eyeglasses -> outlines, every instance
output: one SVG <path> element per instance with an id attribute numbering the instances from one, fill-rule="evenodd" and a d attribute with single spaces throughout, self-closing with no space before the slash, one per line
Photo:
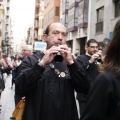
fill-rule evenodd
<path id="1" fill-rule="evenodd" d="M 98 46 L 88 46 L 91 48 L 96 49 L 94 48 L 98 49 Z"/>

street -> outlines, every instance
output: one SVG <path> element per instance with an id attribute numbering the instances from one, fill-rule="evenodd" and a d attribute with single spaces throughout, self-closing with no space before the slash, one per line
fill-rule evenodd
<path id="1" fill-rule="evenodd" d="M 1 99 L 2 103 L 2 109 L 0 115 L 0 120 L 10 120 L 10 118 L 14 109 L 14 86 L 11 90 L 11 77 L 12 77 L 10 73 L 10 76 L 7 76 L 6 79 L 5 89 L 2 93 Z"/>

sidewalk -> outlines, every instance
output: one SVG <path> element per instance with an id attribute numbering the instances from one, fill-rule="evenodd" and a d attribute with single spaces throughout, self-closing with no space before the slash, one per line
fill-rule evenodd
<path id="1" fill-rule="evenodd" d="M 3 92 L 1 97 L 2 101 L 2 110 L 0 114 L 0 120 L 10 120 L 10 118 L 14 109 L 14 86 L 11 90 L 11 77 L 12 77 L 10 73 L 10 76 L 6 77 L 6 79 L 5 90 Z"/>

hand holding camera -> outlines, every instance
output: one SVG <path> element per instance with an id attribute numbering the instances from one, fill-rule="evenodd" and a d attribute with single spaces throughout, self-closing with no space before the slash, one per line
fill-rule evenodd
<path id="1" fill-rule="evenodd" d="M 102 56 L 103 58 L 102 51 L 103 50 L 98 50 L 98 52 L 97 52 L 91 56 L 90 61 L 90 63 L 97 62 L 102 62 Z"/>

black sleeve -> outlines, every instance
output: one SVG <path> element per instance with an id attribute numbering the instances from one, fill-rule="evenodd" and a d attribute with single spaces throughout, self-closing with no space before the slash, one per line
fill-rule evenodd
<path id="1" fill-rule="evenodd" d="M 111 84 L 110 80 L 106 79 L 105 75 L 101 74 L 99 74 L 95 81 L 94 81 L 90 91 L 86 105 L 80 120 L 105 120 L 109 109 L 109 106 L 112 106 L 113 102 L 112 101 L 113 95 L 113 91 L 112 82 Z"/>
<path id="2" fill-rule="evenodd" d="M 3 68 L 5 69 L 1 68 L 1 72 L 4 73 L 11 73 L 9 72 L 13 69 L 10 67 L 6 67 L 8 68 Z"/>
<path id="3" fill-rule="evenodd" d="M 71 76 L 73 80 L 73 83 L 77 92 L 79 92 L 88 93 L 91 85 L 90 82 L 90 81 L 87 76 L 88 76 L 87 72 L 86 71 L 83 67 L 82 65 L 78 65 L 76 61 L 74 61 L 74 64 L 68 66 L 70 73 Z"/>
<path id="4" fill-rule="evenodd" d="M 37 58 L 36 60 L 34 60 L 30 57 L 27 57 L 29 58 L 25 58 L 22 62 L 21 69 L 21 71 L 17 77 L 15 83 L 17 89 L 17 93 L 19 93 L 23 95 L 24 95 L 28 94 L 31 90 L 37 86 L 38 81 L 41 77 L 43 73 L 44 69 L 45 68 L 40 67 L 38 64 Z"/>

